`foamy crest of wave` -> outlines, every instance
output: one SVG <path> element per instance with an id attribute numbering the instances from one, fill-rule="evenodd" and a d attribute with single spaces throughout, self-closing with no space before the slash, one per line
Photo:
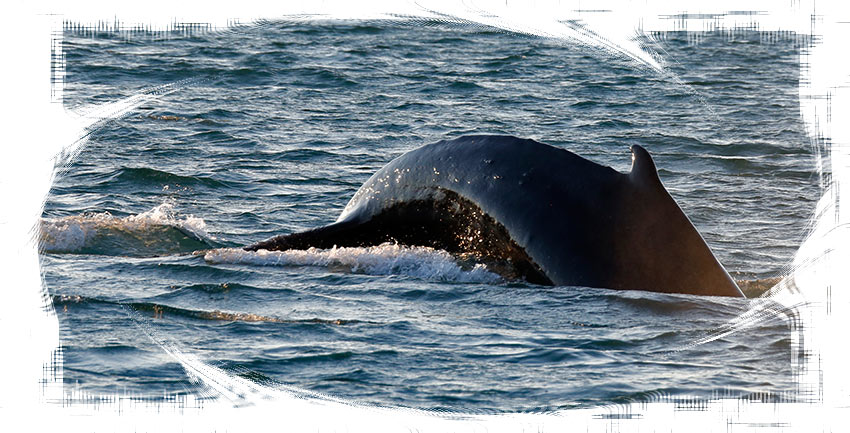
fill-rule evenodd
<path id="1" fill-rule="evenodd" d="M 206 232 L 206 224 L 203 219 L 191 215 L 185 216 L 179 216 L 171 203 L 164 203 L 142 213 L 121 218 L 112 215 L 108 212 L 98 213 L 91 213 L 52 219 L 42 219 L 40 223 L 40 244 L 43 251 L 52 252 L 76 252 L 92 246 L 96 238 L 107 233 L 120 233 L 144 239 L 145 233 L 149 233 L 154 229 L 164 227 L 173 227 L 188 235 L 193 237 L 202 242 L 216 239 Z"/>
<path id="2" fill-rule="evenodd" d="M 385 243 L 377 246 L 365 247 L 336 247 L 329 249 L 318 249 L 275 251 L 260 250 L 254 252 L 236 248 L 222 248 L 208 251 L 203 258 L 208 262 L 215 264 L 246 264 L 272 266 L 280 265 L 311 266 L 345 266 L 352 271 L 375 275 L 401 274 L 428 280 L 466 282 L 493 283 L 501 281 L 501 277 L 491 272 L 483 264 L 476 264 L 469 268 L 463 267 L 447 252 L 427 247 L 410 247 L 389 243 Z"/>
<path id="3" fill-rule="evenodd" d="M 156 224 L 173 226 L 193 235 L 200 240 L 216 240 L 206 230 L 206 224 L 203 219 L 192 215 L 179 216 L 174 210 L 173 205 L 169 203 L 164 203 L 136 216 L 135 214 L 125 218 L 131 223 L 148 224 Z"/>

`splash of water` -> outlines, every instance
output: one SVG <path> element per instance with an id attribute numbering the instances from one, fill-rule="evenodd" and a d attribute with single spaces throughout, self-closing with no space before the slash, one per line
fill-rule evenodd
<path id="1" fill-rule="evenodd" d="M 295 266 L 344 267 L 352 272 L 376 275 L 405 275 L 426 280 L 472 283 L 495 283 L 502 280 L 499 276 L 491 272 L 483 264 L 475 264 L 470 267 L 460 265 L 453 256 L 446 252 L 427 247 L 410 247 L 389 243 L 385 243 L 377 246 L 365 247 L 336 247 L 329 249 L 318 249 L 275 251 L 262 250 L 251 252 L 236 248 L 224 248 L 212 250 L 205 253 L 204 258 L 210 264 L 245 264 L 267 266 Z"/>
<path id="2" fill-rule="evenodd" d="M 206 231 L 206 222 L 201 218 L 190 215 L 182 216 L 177 213 L 172 203 L 163 203 L 143 213 L 122 217 L 115 217 L 108 212 L 83 214 L 59 218 L 47 218 L 40 221 L 39 243 L 42 251 L 49 253 L 77 253 L 87 251 L 106 253 L 115 247 L 147 255 L 154 254 L 163 248 L 167 252 L 174 248 L 179 248 L 181 239 L 188 247 L 200 247 L 212 244 L 216 239 Z"/>

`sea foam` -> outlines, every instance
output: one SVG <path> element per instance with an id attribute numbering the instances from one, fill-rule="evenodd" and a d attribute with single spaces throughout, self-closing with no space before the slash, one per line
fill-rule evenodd
<path id="1" fill-rule="evenodd" d="M 209 243 L 216 239 L 206 231 L 206 222 L 201 218 L 190 215 L 183 216 L 178 214 L 171 203 L 163 203 L 143 213 L 122 217 L 115 217 L 108 212 L 96 213 L 88 213 L 58 218 L 45 218 L 40 221 L 39 243 L 42 251 L 50 253 L 56 252 L 75 253 L 115 244 L 117 239 L 122 243 L 132 243 L 136 245 L 127 245 L 127 249 L 149 246 L 169 241 L 174 235 L 186 237 L 201 243 Z"/>
<path id="2" fill-rule="evenodd" d="M 400 274 L 427 280 L 476 283 L 494 283 L 502 281 L 501 277 L 490 271 L 482 264 L 475 264 L 468 266 L 461 266 L 455 258 L 447 252 L 427 247 L 412 247 L 389 243 L 385 243 L 377 246 L 363 247 L 336 247 L 329 249 L 311 248 L 304 250 L 269 251 L 265 250 L 251 251 L 235 248 L 225 248 L 209 250 L 203 258 L 210 264 L 246 264 L 268 266 L 297 266 L 344 267 L 349 268 L 351 272 L 378 275 Z"/>

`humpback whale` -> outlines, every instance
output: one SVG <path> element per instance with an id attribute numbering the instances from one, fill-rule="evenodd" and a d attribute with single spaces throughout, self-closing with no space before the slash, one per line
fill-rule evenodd
<path id="1" fill-rule="evenodd" d="M 622 173 L 551 145 L 510 136 L 477 135 L 436 142 L 405 153 L 384 166 L 361 186 L 336 220 L 330 225 L 302 232 L 278 236 L 243 248 L 249 251 L 366 246 L 390 242 L 414 246 L 427 246 L 492 264 L 504 275 L 546 285 L 575 286 L 703 295 L 743 297 L 742 292 L 711 251 L 705 241 L 662 184 L 650 154 L 641 146 L 631 145 L 632 163 L 630 173 Z"/>

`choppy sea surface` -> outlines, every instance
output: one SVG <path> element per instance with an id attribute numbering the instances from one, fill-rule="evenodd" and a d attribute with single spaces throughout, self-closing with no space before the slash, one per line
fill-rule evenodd
<path id="1" fill-rule="evenodd" d="M 180 34 L 65 31 L 63 47 L 66 64 L 64 105 L 79 113 L 175 81 L 179 89 L 93 131 L 85 148 L 56 179 L 45 205 L 40 234 L 44 280 L 60 319 L 65 388 L 96 395 L 163 396 L 199 392 L 200 388 L 159 345 L 164 341 L 213 365 L 267 386 L 288 385 L 362 402 L 434 409 L 532 411 L 653 399 L 661 394 L 711 396 L 795 395 L 789 324 L 777 317 L 703 345 L 678 351 L 747 310 L 754 301 L 573 287 L 545 287 L 504 279 L 482 267 L 470 267 L 443 251 L 391 245 L 250 254 L 237 248 L 269 237 L 332 223 L 359 186 L 390 159 L 424 144 L 468 134 L 509 134 L 553 144 L 621 171 L 630 169 L 629 145 L 641 144 L 654 156 L 661 179 L 732 275 L 763 290 L 786 271 L 806 231 L 820 190 L 814 154 L 799 114 L 798 90 L 801 39 L 753 31 L 655 34 L 646 42 L 664 58 L 667 74 L 638 67 L 616 55 L 564 42 L 460 25 L 389 22 L 268 22 L 227 31 Z"/>

